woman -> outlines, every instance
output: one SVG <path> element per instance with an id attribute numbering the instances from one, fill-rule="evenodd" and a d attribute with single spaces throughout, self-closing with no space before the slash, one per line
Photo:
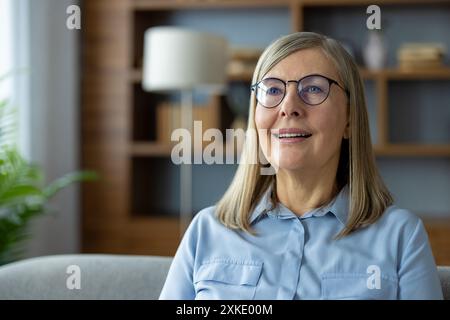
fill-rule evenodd
<path id="1" fill-rule="evenodd" d="M 301 32 L 280 38 L 266 49 L 259 60 L 254 73 L 248 125 L 249 132 L 257 128 L 257 135 L 248 135 L 240 164 L 233 181 L 217 206 L 204 209 L 196 215 L 184 236 L 172 264 L 160 297 L 162 299 L 443 299 L 435 264 L 424 227 L 421 220 L 408 211 L 396 207 L 376 168 L 370 137 L 363 85 L 355 62 L 337 41 L 315 33 Z M 261 164 L 268 162 L 276 173 L 268 176 L 266 166 Z"/>

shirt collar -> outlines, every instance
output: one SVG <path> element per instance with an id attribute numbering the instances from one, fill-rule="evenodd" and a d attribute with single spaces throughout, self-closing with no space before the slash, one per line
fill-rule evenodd
<path id="1" fill-rule="evenodd" d="M 349 200 L 349 194 L 348 185 L 345 185 L 337 195 L 326 205 L 312 210 L 304 214 L 300 219 L 305 219 L 314 216 L 323 216 L 329 212 L 335 216 L 341 224 L 345 226 L 348 218 Z M 283 205 L 279 203 L 274 207 L 271 200 L 272 186 L 269 186 L 255 207 L 250 217 L 250 224 L 254 223 L 263 217 L 269 215 L 282 219 L 295 218 L 295 214 Z"/>
<path id="2" fill-rule="evenodd" d="M 348 185 L 345 185 L 334 199 L 327 206 L 327 211 L 331 212 L 340 222 L 343 226 L 345 226 L 347 222 L 349 210 L 349 190 Z"/>
<path id="3" fill-rule="evenodd" d="M 254 223 L 255 221 L 263 216 L 269 211 L 274 209 L 273 204 L 271 199 L 272 191 L 272 185 L 270 185 L 264 193 L 257 204 L 256 205 L 250 217 L 250 224 Z"/>

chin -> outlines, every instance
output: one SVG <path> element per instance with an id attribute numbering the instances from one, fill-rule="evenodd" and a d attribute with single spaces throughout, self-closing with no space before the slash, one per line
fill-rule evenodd
<path id="1" fill-rule="evenodd" d="M 278 167 L 281 169 L 291 170 L 300 169 L 307 163 L 307 159 L 306 155 L 302 152 L 291 150 L 278 150 L 281 152 L 274 152 L 271 158 L 273 162 L 279 165 Z"/>
<path id="2" fill-rule="evenodd" d="M 303 160 L 299 159 L 288 159 L 290 160 L 284 159 L 286 160 L 279 161 L 277 164 L 273 165 L 278 167 L 278 170 L 295 171 L 301 170 L 305 168 L 305 164 Z"/>

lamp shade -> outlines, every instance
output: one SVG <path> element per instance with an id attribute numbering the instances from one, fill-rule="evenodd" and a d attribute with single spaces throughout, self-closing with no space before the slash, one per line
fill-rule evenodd
<path id="1" fill-rule="evenodd" d="M 197 89 L 213 92 L 221 91 L 225 87 L 226 79 L 226 68 L 228 61 L 227 41 L 222 37 L 207 33 L 185 29 L 178 27 L 156 27 L 148 29 L 145 33 L 144 46 L 143 80 L 142 85 L 145 91 L 152 91 L 192 90 Z"/>

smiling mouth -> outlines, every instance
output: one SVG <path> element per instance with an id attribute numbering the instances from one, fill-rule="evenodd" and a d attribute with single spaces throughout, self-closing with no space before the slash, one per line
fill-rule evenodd
<path id="1" fill-rule="evenodd" d="M 312 136 L 312 134 L 306 133 L 273 133 L 274 137 L 281 140 L 286 139 L 302 138 L 304 139 L 308 138 Z"/>

